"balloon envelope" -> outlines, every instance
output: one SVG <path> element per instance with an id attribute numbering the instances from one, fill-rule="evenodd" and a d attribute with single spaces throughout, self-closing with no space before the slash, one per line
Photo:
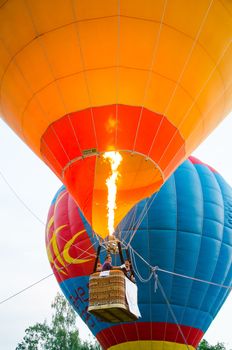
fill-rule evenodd
<path id="1" fill-rule="evenodd" d="M 66 189 L 62 187 L 53 200 L 48 217 L 46 240 L 48 255 L 52 268 L 62 290 L 69 301 L 99 341 L 104 349 L 139 349 L 143 348 L 154 349 L 186 349 L 185 339 L 190 349 L 194 349 L 213 320 L 229 293 L 228 289 L 197 281 L 199 279 L 230 286 L 232 281 L 232 189 L 216 171 L 191 156 L 176 171 L 152 199 L 142 201 L 127 215 L 118 228 L 118 232 L 124 245 L 132 238 L 135 227 L 137 230 L 130 243 L 134 253 L 134 268 L 141 276 L 136 275 L 140 311 L 142 316 L 138 321 L 131 323 L 111 324 L 102 322 L 87 312 L 88 304 L 88 289 L 89 275 L 93 270 L 98 242 L 91 229 Z M 150 276 L 151 270 L 147 263 L 169 272 L 158 271 L 158 276 L 164 295 L 160 287 L 154 292 L 155 282 L 153 278 L 143 283 L 141 277 L 146 280 Z M 189 276 L 189 279 L 174 275 L 172 273 Z M 102 263 L 106 253 L 102 252 L 100 258 Z M 165 295 L 171 306 L 166 305 Z M 121 265 L 118 260 L 112 262 Z"/>
<path id="2" fill-rule="evenodd" d="M 2 2 L 0 9 L 0 64 L 1 94 L 0 107 L 4 119 L 33 150 L 44 160 L 63 182 L 78 204 L 93 229 L 103 237 L 107 236 L 107 190 L 105 181 L 109 174 L 109 167 L 103 162 L 102 153 L 113 150 L 120 151 L 123 156 L 123 161 L 119 169 L 121 176 L 118 182 L 117 208 L 115 214 L 116 225 L 136 203 L 157 191 L 174 170 L 231 110 L 232 92 L 231 84 L 232 74 L 232 51 L 231 47 L 232 27 L 232 2 L 224 0 L 182 1 L 145 0 L 141 1 L 91 0 L 48 0 L 9 0 Z"/>

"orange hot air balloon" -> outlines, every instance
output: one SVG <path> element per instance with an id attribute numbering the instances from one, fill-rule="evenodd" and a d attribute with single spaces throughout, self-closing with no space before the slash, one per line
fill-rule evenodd
<path id="1" fill-rule="evenodd" d="M 184 160 L 230 111 L 232 98 L 231 80 L 232 76 L 232 2 L 224 0 L 185 1 L 143 0 L 71 0 L 9 0 L 0 2 L 0 43 L 1 111 L 4 119 L 29 146 L 42 158 L 64 183 L 77 202 L 93 229 L 103 237 L 107 236 L 107 188 L 105 183 L 110 171 L 109 165 L 101 155 L 108 151 L 119 151 L 123 159 L 118 169 L 120 175 L 118 179 L 115 216 L 115 226 L 135 203 L 157 191 L 179 164 Z"/>

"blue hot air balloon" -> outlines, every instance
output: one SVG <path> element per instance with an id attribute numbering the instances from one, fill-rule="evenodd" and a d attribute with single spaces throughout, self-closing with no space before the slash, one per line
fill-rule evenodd
<path id="1" fill-rule="evenodd" d="M 97 237 L 93 235 L 90 227 L 66 189 L 62 187 L 53 200 L 48 217 L 46 240 L 49 260 L 62 290 L 68 299 L 99 341 L 104 349 L 120 350 L 125 349 L 156 349 L 161 350 L 186 349 L 186 343 L 189 349 L 195 349 L 203 335 L 210 325 L 229 293 L 232 277 L 232 190 L 218 172 L 191 156 L 173 174 L 157 194 L 134 207 L 118 227 L 116 233 L 121 240 L 123 246 L 129 248 L 138 287 L 139 306 L 142 317 L 136 322 L 114 324 L 103 322 L 88 313 L 88 286 L 89 276 L 93 269 L 98 242 Z M 103 262 L 104 250 L 99 257 Z M 114 264 L 121 264 L 118 260 Z"/>

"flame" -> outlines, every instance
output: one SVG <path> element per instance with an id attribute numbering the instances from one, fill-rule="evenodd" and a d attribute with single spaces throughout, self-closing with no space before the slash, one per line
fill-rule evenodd
<path id="1" fill-rule="evenodd" d="M 106 152 L 103 154 L 103 158 L 109 160 L 111 168 L 111 175 L 107 178 L 106 183 L 108 190 L 108 201 L 107 205 L 108 213 L 107 215 L 108 219 L 108 227 L 109 235 L 113 235 L 114 233 L 114 227 L 115 209 L 117 208 L 116 204 L 117 186 L 117 181 L 120 174 L 118 170 L 118 168 L 122 160 L 122 157 L 119 152 L 116 152 L 112 151 L 110 152 Z"/>

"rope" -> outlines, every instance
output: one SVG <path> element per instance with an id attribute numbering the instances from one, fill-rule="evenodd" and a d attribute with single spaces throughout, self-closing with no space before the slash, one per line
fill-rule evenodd
<path id="1" fill-rule="evenodd" d="M 159 268 L 157 269 L 160 271 L 169 274 L 187 279 L 193 280 L 194 281 L 203 283 L 211 285 L 222 288 L 227 289 L 231 289 L 232 291 L 232 286 L 224 285 L 225 284 L 220 284 L 218 283 L 205 280 L 193 277 L 182 274 L 177 273 L 166 270 Z"/>
<path id="2" fill-rule="evenodd" d="M 173 318 L 174 322 L 175 322 L 182 337 L 188 350 L 190 350 L 186 339 L 180 326 L 175 315 L 171 306 L 166 295 L 162 286 L 158 278 L 157 271 L 167 272 L 166 271 L 166 270 L 159 269 L 159 267 L 157 266 L 153 267 L 144 259 L 131 247 L 131 255 L 133 258 L 134 262 L 133 262 L 135 269 L 136 274 L 142 283 L 143 282 L 148 282 L 154 275 L 155 282 L 154 286 L 154 290 L 156 293 L 158 286 L 163 296 L 171 314 Z M 134 255 L 135 252 L 151 269 L 151 273 L 149 277 L 145 280 L 139 273 L 136 263 Z"/>
<path id="3" fill-rule="evenodd" d="M 131 257 L 132 265 L 134 269 L 135 273 L 139 279 L 142 283 L 146 283 L 150 281 L 153 275 L 153 270 L 147 278 L 142 277 L 140 273 L 139 272 L 136 261 L 133 250 L 131 250 Z"/>
<path id="4" fill-rule="evenodd" d="M 157 279 L 158 286 L 164 298 L 169 310 L 171 315 L 172 315 L 174 322 L 175 322 L 182 337 L 188 350 L 190 350 L 189 346 L 188 345 L 187 341 L 183 332 L 178 322 L 174 312 L 163 288 L 158 278 Z"/>
<path id="5" fill-rule="evenodd" d="M 129 247 L 131 242 L 134 237 L 134 236 L 138 229 L 145 216 L 149 210 L 152 204 L 156 197 L 157 193 L 156 192 L 153 196 L 146 200 L 146 204 L 143 209 L 141 213 L 138 218 L 138 220 L 129 241 L 127 245 L 127 249 Z M 147 205 L 147 204 L 150 199 L 150 202 L 148 206 Z"/>
<path id="6" fill-rule="evenodd" d="M 47 279 L 53 275 L 53 273 L 50 274 L 35 282 L 13 294 L 5 299 L 4 299 L 0 301 L 0 305 L 10 300 L 26 291 L 38 284 Z"/>
<path id="7" fill-rule="evenodd" d="M 232 290 L 232 285 L 230 285 L 230 286 L 218 283 L 205 280 L 178 273 L 163 269 L 156 266 L 155 267 L 149 264 L 137 251 L 130 246 L 131 252 L 131 253 L 136 254 L 149 268 L 150 266 L 151 271 L 154 271 L 155 268 L 157 272 L 158 271 L 172 275 L 183 278 L 189 279 L 194 281 L 203 283 L 226 289 L 231 290 Z M 144 280 L 145 282 L 145 279 Z"/>
<path id="8" fill-rule="evenodd" d="M 10 296 L 6 298 L 1 301 L 0 300 L 0 305 L 10 300 L 26 291 L 42 282 L 50 277 L 54 275 L 54 273 L 53 272 L 48 275 L 35 282 L 24 288 L 15 293 Z M 57 274 L 58 273 L 62 270 L 64 270 L 71 265 L 72 265 L 72 262 L 68 264 L 64 266 L 63 266 L 60 268 L 56 269 Z M 93 244 L 85 251 L 81 249 L 84 252 L 77 258 L 81 258 L 82 256 L 82 254 L 86 253 L 90 248 L 94 246 L 97 242 L 96 242 Z M 88 254 L 89 256 L 93 256 L 93 254 Z M 75 258 L 72 259 L 75 260 Z M 94 256 L 96 256 L 95 254 Z"/>
<path id="9" fill-rule="evenodd" d="M 43 225 L 45 226 L 45 223 L 31 210 L 28 206 L 20 197 L 14 189 L 7 180 L 1 171 L 0 170 L 0 175 L 3 180 L 9 188 L 14 195 L 18 200 L 24 207 L 25 209 L 26 207 L 27 211 L 29 211 L 32 216 Z"/>

